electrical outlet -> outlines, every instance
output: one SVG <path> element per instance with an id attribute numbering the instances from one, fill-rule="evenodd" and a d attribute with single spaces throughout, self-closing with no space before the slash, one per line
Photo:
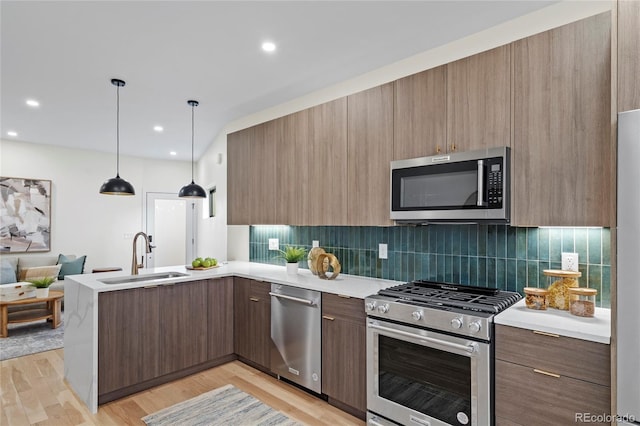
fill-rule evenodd
<path id="1" fill-rule="evenodd" d="M 380 243 L 379 246 L 379 258 L 382 259 L 387 259 L 388 257 L 388 249 L 387 244 Z"/>
<path id="2" fill-rule="evenodd" d="M 319 240 L 312 240 L 312 248 L 320 247 L 319 246 Z"/>
<path id="3" fill-rule="evenodd" d="M 578 260 L 579 256 L 578 253 L 562 253 L 562 270 L 573 271 L 578 271 Z"/>
<path id="4" fill-rule="evenodd" d="M 269 250 L 279 250 L 279 239 L 277 238 L 270 238 L 269 241 Z"/>

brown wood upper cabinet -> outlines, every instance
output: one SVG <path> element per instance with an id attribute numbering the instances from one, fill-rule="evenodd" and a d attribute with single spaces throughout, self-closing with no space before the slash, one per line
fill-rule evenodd
<path id="1" fill-rule="evenodd" d="M 280 121 L 273 120 L 249 128 L 250 133 L 249 160 L 249 196 L 250 224 L 273 224 L 278 223 L 276 216 L 276 204 L 278 189 L 276 185 L 276 144 L 275 139 L 279 134 Z"/>
<path id="2" fill-rule="evenodd" d="M 612 188 L 611 151 L 611 18 L 608 12 L 513 42 L 514 70 L 514 128 L 512 172 L 512 224 L 522 226 L 611 226 L 610 209 Z"/>
<path id="3" fill-rule="evenodd" d="M 309 192 L 306 208 L 306 225 L 348 225 L 347 209 L 347 97 L 319 105 L 309 109 L 309 151 L 306 159 L 308 170 L 308 184 L 304 189 Z"/>
<path id="4" fill-rule="evenodd" d="M 446 76 L 447 66 L 445 65 L 399 79 L 395 83 L 394 106 L 394 124 L 393 159 L 397 160 L 436 155 L 439 146 L 441 151 L 446 148 Z"/>
<path id="5" fill-rule="evenodd" d="M 249 187 L 249 166 L 250 162 L 249 158 L 250 130 L 244 129 L 227 135 L 227 221 L 229 225 L 241 225 L 250 223 Z"/>
<path id="6" fill-rule="evenodd" d="M 447 144 L 446 148 L 447 152 L 466 151 L 491 147 L 510 146 L 511 130 L 510 122 L 511 96 L 510 46 L 506 45 L 447 64 Z"/>
<path id="7" fill-rule="evenodd" d="M 352 225 L 365 226 L 394 224 L 389 218 L 390 180 L 390 162 L 393 157 L 393 83 L 388 83 L 347 97 L 348 109 L 348 149 L 347 153 L 348 165 L 348 223 Z"/>
<path id="8" fill-rule="evenodd" d="M 315 193 L 314 186 L 309 187 L 307 159 L 309 155 L 309 110 L 302 111 L 279 118 L 273 121 L 277 122 L 275 142 L 277 159 L 276 176 L 277 199 L 276 206 L 276 221 L 281 224 L 300 225 L 306 224 L 306 208 L 309 202 L 309 196 Z"/>
<path id="9" fill-rule="evenodd" d="M 638 55 L 638 51 L 640 44 L 640 1 L 634 0 L 620 0 L 616 2 L 618 9 L 618 112 L 636 109 L 640 109 L 640 80 L 638 77 L 640 74 L 640 55 Z"/>

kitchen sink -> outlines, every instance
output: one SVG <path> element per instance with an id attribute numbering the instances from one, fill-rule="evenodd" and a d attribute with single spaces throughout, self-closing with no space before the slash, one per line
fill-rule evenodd
<path id="1" fill-rule="evenodd" d="M 97 280 L 104 284 L 121 284 L 141 282 L 150 282 L 173 278 L 177 278 L 182 277 L 189 276 L 189 274 L 178 272 L 165 272 L 161 273 L 138 275 L 133 275 L 121 277 L 108 278 Z"/>

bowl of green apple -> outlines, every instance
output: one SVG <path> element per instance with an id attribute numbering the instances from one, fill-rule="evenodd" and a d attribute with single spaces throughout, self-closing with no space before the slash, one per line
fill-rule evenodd
<path id="1" fill-rule="evenodd" d="M 211 269 L 219 266 L 218 262 L 215 258 L 207 257 L 206 258 L 198 257 L 192 261 L 191 265 L 187 265 L 187 269 L 198 270 L 202 270 Z"/>

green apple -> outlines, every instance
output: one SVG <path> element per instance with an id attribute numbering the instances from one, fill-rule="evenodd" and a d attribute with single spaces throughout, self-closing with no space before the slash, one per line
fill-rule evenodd
<path id="1" fill-rule="evenodd" d="M 217 259 L 213 258 L 212 261 L 212 266 L 217 266 L 218 262 L 217 263 Z"/>
<path id="2" fill-rule="evenodd" d="M 200 258 L 196 258 L 196 259 L 192 261 L 192 267 L 197 268 L 202 266 L 202 259 Z"/>
<path id="3" fill-rule="evenodd" d="M 206 259 L 202 262 L 202 267 L 207 268 L 211 267 L 212 265 L 211 261 L 208 258 Z"/>

